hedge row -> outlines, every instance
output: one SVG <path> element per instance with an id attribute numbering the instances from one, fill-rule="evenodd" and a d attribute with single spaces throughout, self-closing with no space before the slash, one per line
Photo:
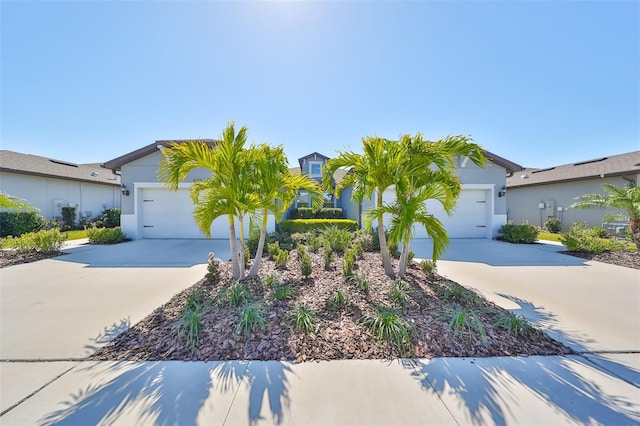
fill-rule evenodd
<path id="1" fill-rule="evenodd" d="M 280 229 L 282 232 L 293 233 L 302 233 L 320 230 L 329 226 L 333 226 L 350 231 L 356 231 L 358 228 L 358 224 L 356 221 L 345 219 L 295 219 L 291 220 L 283 220 L 280 224 Z"/>
<path id="2" fill-rule="evenodd" d="M 29 232 L 36 232 L 44 228 L 47 222 L 47 221 L 43 216 L 36 212 L 8 211 L 4 212 L 0 212 L 0 237 L 12 236 L 17 237 Z"/>
<path id="3" fill-rule="evenodd" d="M 314 211 L 312 208 L 299 207 L 291 210 L 290 215 L 290 219 L 343 219 L 343 210 L 340 208 L 321 208 Z"/>

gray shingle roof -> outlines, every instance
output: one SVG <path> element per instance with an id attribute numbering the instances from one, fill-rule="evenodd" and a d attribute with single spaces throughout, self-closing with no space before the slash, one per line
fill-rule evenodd
<path id="1" fill-rule="evenodd" d="M 0 150 L 0 170 L 4 172 L 47 177 L 109 185 L 120 186 L 119 178 L 110 170 L 103 168 L 98 164 L 76 164 L 64 161 L 29 154 L 25 154 L 6 150 Z"/>
<path id="2" fill-rule="evenodd" d="M 561 165 L 544 169 L 528 168 L 516 173 L 507 179 L 507 186 L 511 188 L 545 184 L 558 182 L 590 179 L 611 176 L 634 175 L 640 173 L 640 151 L 635 151 L 628 153 L 615 155 Z"/>
<path id="3" fill-rule="evenodd" d="M 108 161 L 103 164 L 105 168 L 113 170 L 120 170 L 122 165 L 129 163 L 150 154 L 159 148 L 157 146 L 163 146 L 167 147 L 173 143 L 182 143 L 190 141 L 201 141 L 210 145 L 215 145 L 218 141 L 211 139 L 183 139 L 179 140 L 158 140 L 153 143 L 116 158 Z"/>

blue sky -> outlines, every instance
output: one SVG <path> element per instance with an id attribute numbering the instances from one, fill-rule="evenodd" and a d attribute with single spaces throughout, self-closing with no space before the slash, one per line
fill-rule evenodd
<path id="1" fill-rule="evenodd" d="M 161 139 L 217 138 L 229 119 L 249 127 L 249 141 L 283 145 L 291 163 L 314 150 L 331 157 L 343 149 L 359 150 L 362 137 L 373 135 L 396 139 L 400 134 L 421 132 L 432 141 L 448 134 L 467 134 L 488 150 L 524 166 L 545 167 L 640 149 L 640 2 L 636 1 L 302 2 L 98 2 L 88 1 L 56 2 L 1 1 L 1 148 L 81 163 L 104 162 Z"/>

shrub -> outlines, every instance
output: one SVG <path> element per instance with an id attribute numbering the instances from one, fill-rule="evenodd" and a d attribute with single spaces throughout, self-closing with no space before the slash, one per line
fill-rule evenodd
<path id="1" fill-rule="evenodd" d="M 316 253 L 322 245 L 323 241 L 319 236 L 312 236 L 307 239 L 308 246 L 311 252 Z"/>
<path id="2" fill-rule="evenodd" d="M 244 283 L 235 282 L 227 288 L 224 298 L 227 302 L 232 305 L 236 305 L 236 306 L 247 303 L 251 300 L 251 295 L 247 287 Z"/>
<path id="3" fill-rule="evenodd" d="M 329 226 L 333 225 L 349 231 L 356 231 L 358 226 L 356 221 L 345 219 L 296 219 L 292 220 L 283 220 L 280 224 L 280 228 L 283 232 L 294 233 L 298 232 L 301 233 L 317 231 Z"/>
<path id="4" fill-rule="evenodd" d="M 336 309 L 334 310 L 342 309 L 348 302 L 348 294 L 347 290 L 342 288 L 338 288 L 329 298 L 327 301 L 327 306 L 331 309 Z"/>
<path id="5" fill-rule="evenodd" d="M 57 229 L 53 229 L 49 230 L 44 230 L 24 234 L 18 237 L 14 237 L 10 236 L 5 239 L 3 243 L 4 247 L 15 249 L 18 253 L 39 252 L 47 253 L 48 252 L 56 252 L 60 250 L 67 237 L 66 234 L 62 233 Z"/>
<path id="6" fill-rule="evenodd" d="M 67 207 L 62 207 L 62 229 L 67 230 L 74 229 L 75 225 L 76 213 L 77 207 L 73 206 L 69 206 Z"/>
<path id="7" fill-rule="evenodd" d="M 475 330 L 479 335 L 483 344 L 487 341 L 486 332 L 478 316 L 474 310 L 470 309 L 463 309 L 459 307 L 454 307 L 451 312 L 452 317 L 449 324 L 449 329 L 454 331 L 454 335 L 460 332 L 469 334 L 469 339 L 471 340 Z"/>
<path id="8" fill-rule="evenodd" d="M 324 268 L 325 270 L 329 270 L 331 269 L 331 265 L 335 257 L 334 251 L 328 245 L 324 245 L 323 250 L 323 256 L 322 254 L 324 264 Z"/>
<path id="9" fill-rule="evenodd" d="M 534 225 L 526 224 L 516 225 L 512 223 L 509 223 L 502 226 L 498 229 L 498 233 L 502 234 L 502 239 L 512 243 L 520 243 L 531 244 L 538 240 L 538 230 Z"/>
<path id="10" fill-rule="evenodd" d="M 219 261 L 215 259 L 214 253 L 209 253 L 207 268 L 207 272 L 205 275 L 206 280 L 211 283 L 215 283 L 220 279 Z"/>
<path id="11" fill-rule="evenodd" d="M 561 230 L 561 222 L 559 218 L 555 217 L 549 217 L 545 220 L 544 224 L 544 228 L 549 232 L 554 233 L 559 233 Z"/>
<path id="12" fill-rule="evenodd" d="M 560 241 L 566 246 L 568 251 L 585 252 L 597 254 L 606 251 L 616 251 L 624 248 L 624 243 L 612 239 L 602 238 L 602 228 L 588 228 L 586 223 L 575 222 L 566 233 L 561 236 Z"/>
<path id="13" fill-rule="evenodd" d="M 317 316 L 313 309 L 305 305 L 302 305 L 295 308 L 290 314 L 290 318 L 294 324 L 297 331 L 302 331 L 306 334 L 312 333 L 314 331 L 314 327 L 313 323 Z"/>
<path id="14" fill-rule="evenodd" d="M 526 336 L 540 334 L 541 332 L 530 324 L 523 316 L 518 316 L 512 313 L 508 313 L 501 315 L 495 323 L 496 327 L 500 328 L 515 336 L 521 335 Z"/>
<path id="15" fill-rule="evenodd" d="M 353 244 L 355 245 L 357 244 L 361 246 L 362 250 L 367 252 L 371 252 L 379 250 L 379 242 L 377 236 L 377 232 L 375 232 L 375 239 L 377 242 L 377 249 L 374 243 L 374 237 L 371 231 L 367 231 L 359 228 L 356 232 L 353 238 Z"/>
<path id="16" fill-rule="evenodd" d="M 353 271 L 356 258 L 356 253 L 353 249 L 348 249 L 345 253 L 343 261 L 343 274 L 345 278 L 349 278 L 353 275 Z"/>
<path id="17" fill-rule="evenodd" d="M 276 242 L 268 243 L 267 246 L 267 252 L 271 257 L 273 259 L 275 255 L 279 253 L 281 250 L 279 241 L 274 241 Z"/>
<path id="18" fill-rule="evenodd" d="M 276 253 L 273 255 L 273 259 L 275 263 L 277 269 L 282 269 L 280 270 L 286 269 L 288 262 L 290 261 L 291 255 L 290 251 L 286 250 L 280 250 L 280 251 Z"/>
<path id="19" fill-rule="evenodd" d="M 199 304 L 187 305 L 182 313 L 174 327 L 174 329 L 180 338 L 186 338 L 187 348 L 193 352 L 196 348 L 199 342 L 199 335 L 202 327 L 202 323 L 201 319 L 202 315 L 202 310 Z"/>
<path id="20" fill-rule="evenodd" d="M 253 303 L 255 304 L 245 303 L 240 310 L 240 319 L 236 329 L 237 333 L 243 332 L 246 338 L 249 336 L 255 324 L 261 329 L 264 330 L 266 322 L 264 318 L 264 309 L 261 304 Z"/>
<path id="21" fill-rule="evenodd" d="M 368 295 L 369 292 L 369 287 L 368 280 L 366 276 L 367 275 L 360 275 L 356 274 L 352 276 L 347 280 L 347 281 L 352 284 L 361 291 Z"/>
<path id="22" fill-rule="evenodd" d="M 87 228 L 87 234 L 90 244 L 113 244 L 122 242 L 126 240 L 126 234 L 122 232 L 120 227 L 114 228 Z"/>
<path id="23" fill-rule="evenodd" d="M 428 275 L 431 275 L 436 273 L 437 271 L 437 267 L 436 263 L 431 260 L 429 260 L 425 259 L 420 262 L 420 267 L 423 272 Z"/>
<path id="24" fill-rule="evenodd" d="M 402 309 L 406 309 L 409 305 L 409 297 L 410 289 L 406 283 L 399 279 L 395 279 L 391 287 L 388 297 L 390 302 L 394 305 Z"/>
<path id="25" fill-rule="evenodd" d="M 12 236 L 17 237 L 26 233 L 35 232 L 42 230 L 48 222 L 43 216 L 36 212 L 7 211 L 5 212 L 0 212 L 0 237 Z"/>
<path id="26" fill-rule="evenodd" d="M 334 252 L 342 253 L 346 248 L 352 240 L 352 236 L 350 232 L 344 229 L 342 229 L 334 225 L 331 225 L 321 230 L 320 235 L 326 245 L 327 244 Z"/>
<path id="27" fill-rule="evenodd" d="M 308 255 L 310 254 L 305 252 L 303 256 L 300 259 L 300 273 L 301 273 L 303 277 L 308 278 L 313 272 L 313 264 L 311 261 L 311 256 Z"/>
<path id="28" fill-rule="evenodd" d="M 275 300 L 283 301 L 294 298 L 298 296 L 296 289 L 284 283 L 280 283 L 275 286 L 272 296 Z"/>
<path id="29" fill-rule="evenodd" d="M 395 345 L 401 356 L 411 355 L 413 347 L 409 332 L 411 328 L 410 324 L 403 320 L 396 309 L 383 306 L 379 306 L 376 310 L 376 315 L 365 318 L 365 323 L 368 324 L 374 337 L 379 341 L 386 341 L 390 344 Z"/>
<path id="30" fill-rule="evenodd" d="M 264 286 L 268 288 L 273 287 L 278 283 L 278 279 L 276 274 L 274 273 L 272 273 L 266 276 L 264 280 Z"/>
<path id="31" fill-rule="evenodd" d="M 312 208 L 299 207 L 291 210 L 290 219 L 343 219 L 343 210 L 340 208 L 321 208 L 314 211 Z"/>
<path id="32" fill-rule="evenodd" d="M 103 228 L 104 227 L 109 228 L 113 228 L 118 227 L 122 224 L 120 223 L 121 217 L 121 209 L 117 208 L 105 209 L 99 216 L 98 216 L 91 221 L 91 226 L 99 228 Z"/>
<path id="33" fill-rule="evenodd" d="M 293 241 L 291 235 L 291 233 L 287 232 L 281 232 L 275 231 L 277 232 L 268 233 L 265 242 L 268 246 L 269 243 L 278 242 L 281 249 L 291 250 L 293 247 Z"/>

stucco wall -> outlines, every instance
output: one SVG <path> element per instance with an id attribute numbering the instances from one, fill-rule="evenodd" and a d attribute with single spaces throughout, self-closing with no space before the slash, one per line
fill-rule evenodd
<path id="1" fill-rule="evenodd" d="M 464 157 L 456 159 L 457 166 L 456 173 L 461 180 L 463 185 L 482 184 L 489 185 L 493 185 L 493 215 L 505 215 L 507 212 L 507 204 L 506 197 L 499 197 L 498 193 L 506 183 L 506 170 L 502 167 L 495 164 L 489 161 L 486 162 L 484 169 L 479 167 L 469 160 L 465 161 Z"/>
<path id="2" fill-rule="evenodd" d="M 120 207 L 120 187 L 67 180 L 19 174 L 15 173 L 0 172 L 0 191 L 24 199 L 30 204 L 38 208 L 41 214 L 48 219 L 53 219 L 61 216 L 60 207 L 72 205 L 77 206 L 78 219 L 81 212 L 91 212 L 91 217 L 95 217 L 107 208 L 115 208 Z"/>
<path id="3" fill-rule="evenodd" d="M 517 224 L 527 222 L 533 225 L 542 226 L 547 217 L 552 216 L 560 218 L 563 230 L 568 229 L 574 221 L 586 221 L 589 226 L 601 226 L 606 211 L 602 209 L 593 209 L 583 210 L 568 207 L 575 202 L 575 198 L 585 194 L 598 193 L 605 194 L 601 184 L 606 183 L 623 186 L 630 183 L 620 177 L 597 179 L 532 186 L 520 187 L 512 187 L 508 189 L 507 198 L 508 209 L 507 218 Z M 538 206 L 544 202 L 544 209 Z"/>
<path id="4" fill-rule="evenodd" d="M 134 187 L 134 183 L 151 183 L 158 182 L 158 168 L 162 159 L 162 155 L 160 150 L 124 165 L 121 167 L 122 182 L 130 192 L 130 196 L 122 196 L 122 214 L 134 214 L 134 199 L 133 195 Z M 184 182 L 191 183 L 199 179 L 205 179 L 211 177 L 211 172 L 203 168 L 197 168 L 190 172 Z"/>

